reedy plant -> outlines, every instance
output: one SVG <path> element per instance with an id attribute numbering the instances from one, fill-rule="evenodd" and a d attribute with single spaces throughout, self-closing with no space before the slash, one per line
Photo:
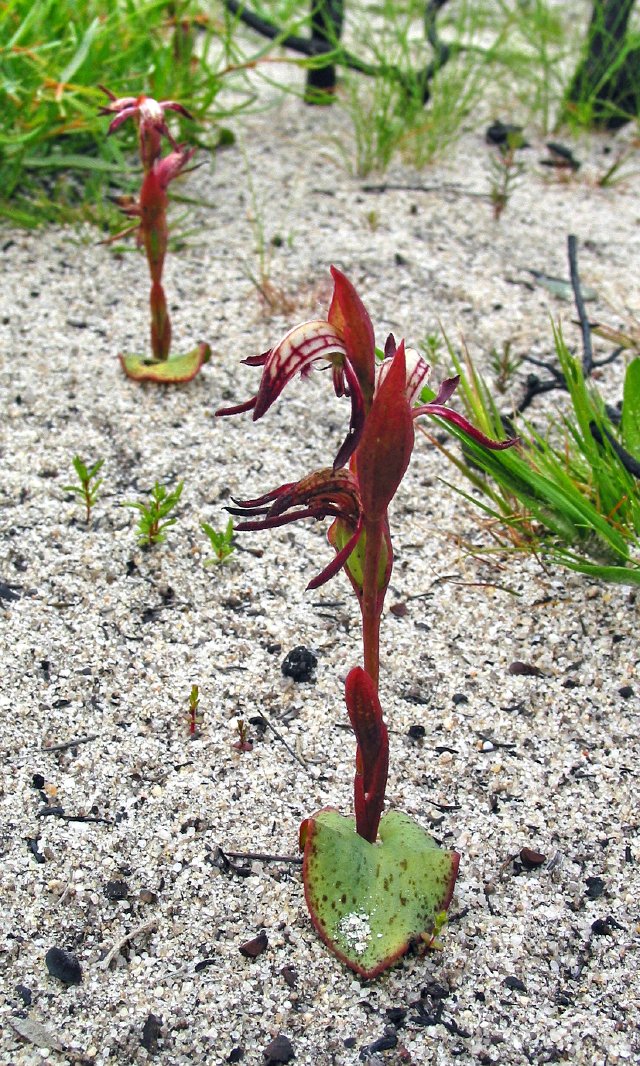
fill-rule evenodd
<path id="1" fill-rule="evenodd" d="M 410 943 L 431 945 L 451 899 L 459 861 L 457 853 L 441 850 L 421 827 L 396 810 L 382 815 L 389 762 L 388 734 L 379 698 L 380 630 L 384 601 L 394 563 L 388 509 L 408 468 L 414 443 L 414 419 L 433 415 L 464 429 L 480 447 L 501 450 L 515 443 L 492 441 L 446 405 L 459 379 L 447 379 L 426 403 L 415 404 L 430 368 L 417 352 L 388 336 L 383 361 L 377 370 L 373 328 L 368 314 L 350 281 L 333 267 L 334 292 L 326 320 L 313 320 L 293 328 L 270 351 L 244 361 L 263 370 L 258 394 L 244 403 L 217 411 L 220 416 L 252 411 L 254 421 L 262 417 L 297 373 L 306 376 L 317 364 L 331 369 L 335 395 L 351 398 L 350 429 L 332 464 L 228 509 L 241 519 L 237 531 L 254 531 L 279 527 L 305 518 L 332 518 L 327 537 L 336 554 L 307 587 L 315 590 L 344 569 L 359 604 L 362 620 L 362 666 L 353 667 L 346 678 L 345 701 L 357 744 L 354 789 L 355 818 L 345 817 L 329 807 L 304 820 L 300 828 L 305 894 L 313 925 L 330 949 L 351 968 L 366 978 L 375 977 L 408 950 Z"/>
<path id="2" fill-rule="evenodd" d="M 379 20 L 364 13 L 360 16 L 358 45 L 375 64 L 379 74 L 372 80 L 361 79 L 357 71 L 349 71 L 337 96 L 338 101 L 348 113 L 352 123 L 353 142 L 339 146 L 349 168 L 360 176 L 384 171 L 396 156 L 418 168 L 425 166 L 459 137 L 486 84 L 495 42 L 485 48 L 474 43 L 480 21 L 476 6 L 464 3 L 456 6 L 455 14 L 449 18 L 445 9 L 442 16 L 453 42 L 445 46 L 435 32 L 434 23 L 425 19 L 425 3 L 410 0 L 401 10 L 393 3 L 384 4 Z M 432 54 L 432 63 L 424 69 L 425 35 Z"/>
<path id="3" fill-rule="evenodd" d="M 544 431 L 537 431 L 526 422 L 516 422 L 521 446 L 508 452 L 488 453 L 456 426 L 442 425 L 463 443 L 463 459 L 437 444 L 476 490 L 475 494 L 457 490 L 492 519 L 493 528 L 502 528 L 513 550 L 536 553 L 540 560 L 563 566 L 601 580 L 640 585 L 640 357 L 628 365 L 625 378 L 622 422 L 616 427 L 595 387 L 586 380 L 581 364 L 567 349 L 559 327 L 553 332 L 557 355 L 568 390 L 571 407 L 561 420 L 551 418 Z M 466 351 L 463 362 L 449 345 L 451 357 L 460 376 L 460 394 L 466 413 L 487 433 L 497 433 L 504 423 L 486 383 Z"/>

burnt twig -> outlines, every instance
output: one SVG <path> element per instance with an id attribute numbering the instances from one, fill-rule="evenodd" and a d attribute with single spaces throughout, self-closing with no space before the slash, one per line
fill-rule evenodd
<path id="1" fill-rule="evenodd" d="M 636 478 L 640 478 L 640 463 L 618 443 L 609 431 L 604 426 L 602 432 L 595 422 L 591 420 L 589 427 L 592 437 L 598 444 L 603 445 L 603 434 L 624 468 Z"/>
<path id="2" fill-rule="evenodd" d="M 429 84 L 437 73 L 453 55 L 463 50 L 463 46 L 456 44 L 444 44 L 437 35 L 435 20 L 438 11 L 446 4 L 447 0 L 430 0 L 426 7 L 424 23 L 426 36 L 434 51 L 434 59 L 423 70 L 404 72 L 392 64 L 373 64 L 362 59 L 314 31 L 310 38 L 288 33 L 280 26 L 256 14 L 241 0 L 223 0 L 226 10 L 261 35 L 283 47 L 312 58 L 327 56 L 327 66 L 333 64 L 349 68 L 369 77 L 390 76 L 410 95 L 414 95 L 416 85 L 421 89 L 423 103 L 427 103 L 430 97 Z"/>
<path id="3" fill-rule="evenodd" d="M 582 367 L 585 377 L 590 376 L 593 366 L 593 351 L 591 337 L 591 329 L 585 309 L 578 270 L 577 257 L 577 238 L 573 235 L 568 235 L 568 253 L 571 283 L 583 340 L 583 350 Z"/>
<path id="4" fill-rule="evenodd" d="M 264 713 L 264 711 L 261 711 L 261 716 L 268 727 L 281 742 L 290 754 L 308 774 L 309 772 L 308 767 L 299 755 L 297 754 L 267 717 Z"/>
<path id="5" fill-rule="evenodd" d="M 111 826 L 115 824 L 113 820 L 98 816 L 75 814 L 67 814 L 62 806 L 46 806 L 37 811 L 37 817 L 56 817 L 64 821 L 71 822 L 96 823 L 106 824 Z"/>

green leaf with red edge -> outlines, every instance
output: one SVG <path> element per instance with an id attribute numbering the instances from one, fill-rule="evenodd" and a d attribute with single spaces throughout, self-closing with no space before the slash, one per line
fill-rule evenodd
<path id="1" fill-rule="evenodd" d="M 306 900 L 313 925 L 329 949 L 349 967 L 367 979 L 375 977 L 403 956 L 415 941 L 430 944 L 450 903 L 458 871 L 459 857 L 457 853 L 440 849 L 430 835 L 406 815 L 395 811 L 388 812 L 380 821 L 379 842 L 373 845 L 355 833 L 355 821 L 331 809 L 323 809 L 301 825 L 301 844 L 304 848 L 303 875 Z"/>
<path id="2" fill-rule="evenodd" d="M 369 407 L 373 397 L 375 377 L 375 342 L 373 326 L 369 315 L 354 287 L 344 274 L 335 267 L 331 266 L 331 273 L 334 280 L 334 290 L 328 314 L 328 322 L 342 335 L 347 351 L 347 356 L 356 374 L 363 394 L 365 409 Z"/>
<path id="3" fill-rule="evenodd" d="M 138 381 L 147 381 L 168 384 L 176 384 L 189 382 L 197 375 L 203 365 L 209 361 L 212 352 L 208 344 L 201 343 L 193 350 L 185 355 L 172 357 L 165 361 L 155 361 L 143 356 L 121 354 L 119 358 L 123 369 L 128 378 Z"/>
<path id="4" fill-rule="evenodd" d="M 404 341 L 397 348 L 392 365 L 376 391 L 372 407 L 367 417 L 361 439 L 355 454 L 356 470 L 364 514 L 368 522 L 383 517 L 409 465 L 414 442 L 413 414 L 406 393 L 406 367 Z"/>

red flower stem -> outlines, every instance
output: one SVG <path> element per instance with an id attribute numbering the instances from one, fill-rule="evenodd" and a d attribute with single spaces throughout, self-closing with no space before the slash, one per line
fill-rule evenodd
<path id="1" fill-rule="evenodd" d="M 171 326 L 164 289 L 159 281 L 154 281 L 151 288 L 150 299 L 151 321 L 151 340 L 153 355 L 156 360 L 163 361 L 168 360 L 171 342 Z"/>
<path id="2" fill-rule="evenodd" d="M 379 571 L 383 539 L 384 522 L 380 519 L 369 523 L 365 518 L 364 528 L 365 544 L 365 556 L 363 576 L 363 587 L 361 607 L 363 632 L 363 661 L 365 670 L 373 682 L 377 694 L 379 685 L 379 638 L 382 603 L 379 586 Z"/>
<path id="3" fill-rule="evenodd" d="M 152 285 L 150 295 L 151 342 L 154 359 L 165 362 L 169 356 L 171 340 L 171 326 L 165 294 L 161 283 L 168 242 L 167 207 L 167 197 L 157 172 L 152 168 L 145 177 L 140 193 L 141 225 L 141 234 L 147 258 Z"/>

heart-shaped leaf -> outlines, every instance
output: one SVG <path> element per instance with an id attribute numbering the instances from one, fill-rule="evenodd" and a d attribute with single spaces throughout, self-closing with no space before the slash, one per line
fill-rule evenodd
<path id="1" fill-rule="evenodd" d="M 137 381 L 150 381 L 158 383 L 176 384 L 190 381 L 197 375 L 203 364 L 209 361 L 211 353 L 209 345 L 205 343 L 200 343 L 197 348 L 184 355 L 170 358 L 165 361 L 157 361 L 144 356 L 130 355 L 119 355 L 120 362 L 127 377 Z"/>
<path id="2" fill-rule="evenodd" d="M 348 966 L 368 980 L 378 975 L 406 952 L 411 942 L 419 938 L 427 943 L 436 930 L 438 916 L 449 906 L 458 870 L 458 853 L 440 849 L 431 836 L 405 814 L 391 810 L 380 821 L 378 842 L 373 845 L 355 833 L 355 821 L 331 809 L 324 809 L 305 821 L 301 828 L 301 842 L 304 847 L 303 876 L 307 903 L 313 924 L 326 945 Z"/>

